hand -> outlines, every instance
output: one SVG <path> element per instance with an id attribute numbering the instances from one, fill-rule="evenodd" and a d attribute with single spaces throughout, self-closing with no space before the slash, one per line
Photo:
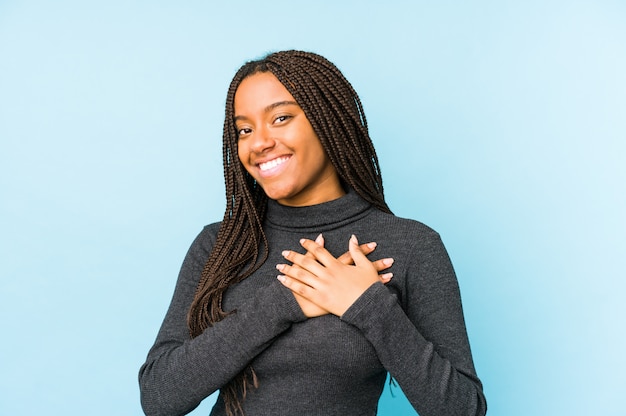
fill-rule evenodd
<path id="1" fill-rule="evenodd" d="M 375 242 L 359 246 L 355 235 L 350 239 L 348 252 L 337 258 L 333 257 L 323 246 L 323 239 L 320 235 L 315 241 L 303 239 L 300 244 L 308 251 L 305 255 L 290 251 L 283 252 L 284 257 L 291 261 L 293 265 L 278 264 L 277 268 L 284 274 L 277 277 L 285 286 L 291 289 L 307 317 L 319 316 L 330 312 L 340 317 L 367 288 L 377 281 L 387 283 L 392 277 L 391 272 L 379 275 L 378 272 L 388 268 L 393 264 L 393 259 L 387 258 L 372 262 L 365 256 L 376 248 Z"/>
<path id="2" fill-rule="evenodd" d="M 303 312 L 308 318 L 320 316 L 330 313 L 326 310 L 295 292 L 293 293 Z M 372 263 L 378 272 L 388 268 L 393 263 L 393 259 L 382 259 Z M 348 265 L 355 264 L 349 251 L 348 250 L 336 259 L 344 264 Z M 366 255 L 374 251 L 376 247 L 376 242 L 370 242 L 360 246 L 361 251 Z M 386 273 L 379 276 L 381 282 L 385 283 L 389 282 L 392 276 L 392 273 Z M 316 239 L 315 242 L 318 246 L 324 247 L 324 239 L 321 233 Z M 307 252 L 304 256 L 314 259 L 312 252 Z M 291 266 L 294 270 L 300 267 L 296 265 Z M 282 265 L 276 265 L 279 270 Z"/>

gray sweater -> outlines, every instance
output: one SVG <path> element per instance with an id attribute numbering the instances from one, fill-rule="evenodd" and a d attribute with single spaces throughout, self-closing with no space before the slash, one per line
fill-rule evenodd
<path id="1" fill-rule="evenodd" d="M 142 406 L 147 415 L 182 415 L 191 411 L 205 398 L 216 391 L 250 364 L 258 375 L 259 387 L 249 392 L 243 404 L 246 416 L 288 415 L 353 416 L 375 415 L 387 372 L 396 380 L 420 416 L 485 415 L 486 405 L 481 383 L 475 372 L 465 327 L 458 285 L 450 260 L 438 234 L 423 224 L 378 211 L 352 191 L 340 199 L 309 207 L 285 207 L 271 201 L 264 225 L 269 244 L 269 258 L 253 275 L 227 290 L 224 300 L 225 310 L 238 310 L 191 340 L 185 319 L 203 267 L 208 257 L 219 227 L 218 223 L 205 227 L 192 244 L 182 266 L 172 301 L 157 337 L 139 373 Z M 335 257 L 347 251 L 349 237 L 354 233 L 362 243 L 372 241 L 379 243 L 369 259 L 394 258 L 392 282 L 374 284 L 340 317 L 330 315 L 309 319 L 305 317 L 291 292 L 277 281 L 275 265 L 284 262 L 280 251 L 287 249 L 303 252 L 298 239 L 315 237 L 323 232 L 326 247 Z M 211 416 L 225 416 L 223 399 L 219 396 Z"/>

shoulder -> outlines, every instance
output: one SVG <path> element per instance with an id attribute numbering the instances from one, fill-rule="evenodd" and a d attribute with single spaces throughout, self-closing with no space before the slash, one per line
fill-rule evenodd
<path id="1" fill-rule="evenodd" d="M 221 223 L 222 222 L 214 222 L 216 223 L 209 224 L 203 227 L 192 243 L 188 254 L 195 257 L 207 257 L 211 250 L 216 240 L 217 236 Z"/>
<path id="2" fill-rule="evenodd" d="M 376 235 L 371 239 L 378 243 L 376 253 L 382 256 L 394 258 L 394 263 L 390 271 L 394 273 L 394 277 L 387 286 L 395 292 L 401 300 L 403 307 L 409 307 L 408 301 L 419 292 L 423 294 L 432 293 L 438 291 L 456 291 L 457 283 L 456 276 L 450 257 L 439 233 L 421 221 L 400 217 L 382 212 L 376 216 L 384 226 L 377 228 Z"/>
<path id="3" fill-rule="evenodd" d="M 439 233 L 429 226 L 420 221 L 401 217 L 391 214 L 378 211 L 370 217 L 371 230 L 367 235 L 367 240 L 377 242 L 378 246 L 376 250 L 378 254 L 394 258 L 396 268 L 404 268 L 408 270 L 416 267 L 422 269 L 425 264 L 435 264 L 447 266 L 450 260 L 447 250 Z"/>
<path id="4" fill-rule="evenodd" d="M 203 236 L 205 238 L 211 238 L 215 239 L 221 225 L 221 222 L 215 222 L 204 226 L 199 236 Z"/>
<path id="5" fill-rule="evenodd" d="M 389 234 L 394 235 L 396 239 L 402 240 L 419 241 L 440 241 L 440 237 L 439 233 L 429 226 L 417 220 L 413 219 L 400 217 L 390 213 L 386 213 L 378 210 L 373 210 L 371 217 L 371 222 L 376 228 Z"/>

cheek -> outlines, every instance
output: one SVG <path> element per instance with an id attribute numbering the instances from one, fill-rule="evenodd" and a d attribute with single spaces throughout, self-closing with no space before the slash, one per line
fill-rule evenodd
<path id="1" fill-rule="evenodd" d="M 325 152 L 317 136 L 313 136 L 312 143 L 310 147 L 309 153 L 310 157 L 314 160 L 314 163 L 320 166 L 324 167 L 328 164 L 330 164 L 330 161 Z"/>
<path id="2" fill-rule="evenodd" d="M 254 173 L 249 163 L 248 157 L 249 153 L 246 144 L 242 144 L 244 145 L 238 144 L 237 149 L 237 154 L 238 160 L 243 168 L 243 170 L 254 176 Z"/>

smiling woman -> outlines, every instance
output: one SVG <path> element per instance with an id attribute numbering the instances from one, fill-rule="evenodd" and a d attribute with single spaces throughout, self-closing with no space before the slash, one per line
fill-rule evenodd
<path id="1" fill-rule="evenodd" d="M 336 199 L 345 194 L 336 171 L 326 154 L 320 141 L 303 111 L 291 95 L 275 76 L 268 72 L 254 74 L 242 81 L 235 95 L 234 105 L 236 126 L 239 134 L 238 149 L 238 156 L 245 169 L 259 184 L 269 198 L 289 206 L 301 206 L 312 205 Z"/>
<path id="2" fill-rule="evenodd" d="M 475 371 L 466 332 L 456 276 L 438 233 L 421 223 L 393 216 L 385 201 L 377 156 L 372 144 L 360 100 L 349 82 L 333 64 L 317 54 L 286 50 L 246 64 L 236 74 L 227 93 L 223 140 L 226 204 L 223 221 L 206 226 L 193 243 L 182 266 L 173 298 L 156 341 L 139 373 L 142 405 L 147 415 L 185 415 L 216 390 L 221 393 L 210 415 L 374 415 L 388 373 L 396 380 L 419 415 L 485 415 L 486 405 L 481 383 Z M 357 237 L 369 243 L 359 245 Z"/>

